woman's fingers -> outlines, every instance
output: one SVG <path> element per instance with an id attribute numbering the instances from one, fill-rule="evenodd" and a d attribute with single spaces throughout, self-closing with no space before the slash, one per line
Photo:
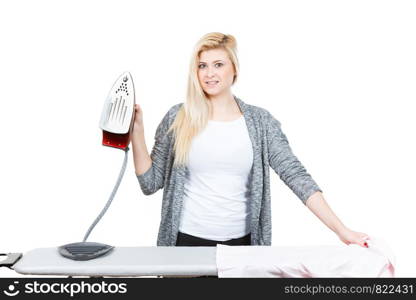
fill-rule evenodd
<path id="1" fill-rule="evenodd" d="M 366 234 L 361 232 L 357 232 L 350 230 L 346 230 L 348 231 L 343 232 L 340 237 L 343 242 L 348 245 L 352 244 L 356 244 L 360 246 L 368 248 L 369 247 L 367 241 L 371 238 Z"/>
<path id="2" fill-rule="evenodd" d="M 143 114 L 141 108 L 139 104 L 135 104 L 134 107 L 134 124 L 133 131 L 142 130 L 143 128 Z"/>
<path id="3" fill-rule="evenodd" d="M 363 233 L 360 232 L 359 235 L 360 238 L 359 239 L 358 244 L 364 247 L 368 248 L 368 245 L 367 240 L 371 239 L 370 238 L 367 234 Z"/>

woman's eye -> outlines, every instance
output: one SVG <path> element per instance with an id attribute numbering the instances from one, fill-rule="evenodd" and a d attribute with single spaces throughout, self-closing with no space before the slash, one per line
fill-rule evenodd
<path id="1" fill-rule="evenodd" d="M 201 69 L 205 67 L 205 65 L 204 64 L 200 64 L 198 67 Z"/>
<path id="2" fill-rule="evenodd" d="M 216 67 L 220 67 L 224 64 L 220 63 L 216 63 L 215 65 Z"/>

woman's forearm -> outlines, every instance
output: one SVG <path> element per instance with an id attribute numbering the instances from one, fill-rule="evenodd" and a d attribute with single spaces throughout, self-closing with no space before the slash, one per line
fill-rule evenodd
<path id="1" fill-rule="evenodd" d="M 341 221 L 335 214 L 329 206 L 325 200 L 321 192 L 318 191 L 311 195 L 307 200 L 306 205 L 324 224 L 334 232 L 339 235 L 343 231 L 347 229 L 345 225 Z"/>
<path id="2" fill-rule="evenodd" d="M 152 161 L 146 146 L 144 134 L 144 130 L 134 130 L 132 134 L 132 143 L 133 155 L 135 170 L 136 175 L 141 175 L 145 173 L 152 165 Z"/>

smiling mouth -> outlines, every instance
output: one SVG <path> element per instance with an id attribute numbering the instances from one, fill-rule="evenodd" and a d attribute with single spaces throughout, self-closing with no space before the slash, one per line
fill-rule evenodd
<path id="1" fill-rule="evenodd" d="M 218 83 L 220 82 L 218 81 L 206 81 L 205 83 L 209 86 L 214 86 Z"/>

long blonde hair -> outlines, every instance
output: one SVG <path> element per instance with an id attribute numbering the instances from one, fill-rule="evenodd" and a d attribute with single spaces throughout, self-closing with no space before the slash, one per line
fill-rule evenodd
<path id="1" fill-rule="evenodd" d="M 174 148 L 175 156 L 174 165 L 185 165 L 188 159 L 189 150 L 192 140 L 207 124 L 211 107 L 210 101 L 200 85 L 198 78 L 198 72 L 199 56 L 202 51 L 221 48 L 226 51 L 234 67 L 235 74 L 233 82 L 233 85 L 238 77 L 239 69 L 239 65 L 237 55 L 237 50 L 236 39 L 231 35 L 217 32 L 213 32 L 204 35 L 195 45 L 191 58 L 188 79 L 186 101 L 178 112 L 174 121 L 168 131 L 173 131 L 175 139 Z"/>

